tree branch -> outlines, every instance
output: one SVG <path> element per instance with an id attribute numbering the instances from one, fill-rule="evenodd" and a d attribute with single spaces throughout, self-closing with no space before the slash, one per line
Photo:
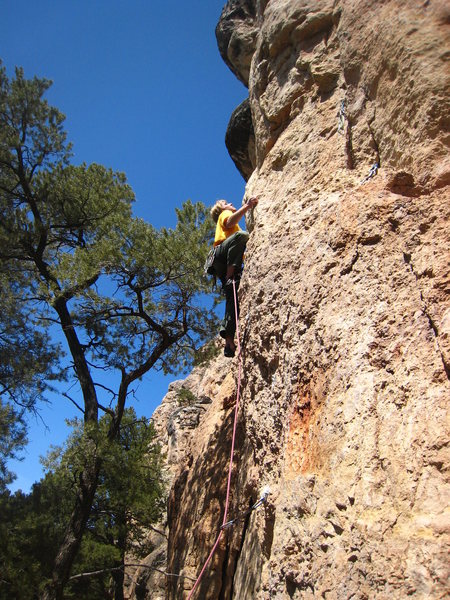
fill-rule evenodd
<path id="1" fill-rule="evenodd" d="M 61 295 L 67 302 L 80 292 L 91 287 L 91 286 L 95 284 L 100 276 L 100 273 L 96 273 L 90 278 L 84 281 L 65 290 L 63 290 Z"/>
<path id="2" fill-rule="evenodd" d="M 174 577 L 190 579 L 192 581 L 197 581 L 190 576 L 170 573 L 158 568 L 142 564 L 131 563 L 127 563 L 118 567 L 112 567 L 99 570 L 91 572 L 87 572 L 71 576 L 68 581 L 74 580 L 96 576 L 111 572 L 123 570 L 126 568 L 133 567 L 142 568 L 158 572 L 167 577 Z"/>
<path id="3" fill-rule="evenodd" d="M 63 392 L 62 395 L 75 405 L 75 406 L 84 416 L 85 412 L 78 403 L 65 392 Z"/>
<path id="4" fill-rule="evenodd" d="M 114 417 L 115 414 L 113 410 L 109 408 L 105 407 L 99 403 L 98 405 L 99 409 L 108 414 L 112 417 Z"/>

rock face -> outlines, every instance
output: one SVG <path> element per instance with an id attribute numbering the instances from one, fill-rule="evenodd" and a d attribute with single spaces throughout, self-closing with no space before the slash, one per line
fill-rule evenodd
<path id="1" fill-rule="evenodd" d="M 221 418 L 221 410 L 233 402 L 235 395 L 235 380 L 227 367 L 229 361 L 223 357 L 219 357 L 208 367 L 198 367 L 184 380 L 175 381 L 169 385 L 168 391 L 161 404 L 155 411 L 152 418 L 158 441 L 166 454 L 166 482 L 169 490 L 181 473 L 192 464 L 192 443 L 205 428 L 205 424 L 211 415 L 213 421 Z M 167 562 L 169 530 L 171 526 L 167 519 L 157 524 L 149 533 L 149 540 L 153 548 L 152 553 L 141 562 L 142 567 L 128 571 L 128 582 L 127 597 L 138 599 L 165 600 L 168 580 L 168 567 Z"/>
<path id="2" fill-rule="evenodd" d="M 218 30 L 228 32 L 219 44 L 234 72 L 248 84 L 255 146 L 253 169 L 245 193 L 261 199 L 247 223 L 251 233 L 240 291 L 243 375 L 230 508 L 230 517 L 246 510 L 259 498 L 263 486 L 270 486 L 268 501 L 225 532 L 193 599 L 250 600 L 321 598 L 336 599 L 444 598 L 449 592 L 450 513 L 448 404 L 450 396 L 450 264 L 448 126 L 449 115 L 448 70 L 450 9 L 445 1 L 343 0 L 234 0 L 226 5 Z M 212 399 L 199 413 L 197 426 L 181 436 L 183 449 L 173 467 L 173 482 L 169 498 L 167 570 L 183 578 L 166 578 L 166 598 L 186 598 L 213 545 L 222 522 L 233 413 L 230 403 L 236 386 L 237 359 L 227 362 L 222 358 L 209 366 L 205 390 L 196 393 Z"/>

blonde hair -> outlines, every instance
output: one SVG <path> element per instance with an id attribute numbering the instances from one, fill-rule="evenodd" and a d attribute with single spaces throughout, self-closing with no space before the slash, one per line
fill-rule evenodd
<path id="1" fill-rule="evenodd" d="M 211 218 L 212 216 L 213 221 L 217 223 L 219 217 L 223 209 L 223 204 L 225 203 L 226 205 L 226 200 L 220 199 L 222 200 L 217 200 L 213 207 L 211 208 L 210 212 Z"/>

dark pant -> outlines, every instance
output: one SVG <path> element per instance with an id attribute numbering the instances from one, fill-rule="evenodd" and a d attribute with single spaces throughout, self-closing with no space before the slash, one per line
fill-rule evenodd
<path id="1" fill-rule="evenodd" d="M 246 231 L 238 231 L 225 240 L 217 247 L 214 264 L 214 268 L 218 277 L 221 281 L 224 288 L 225 296 L 225 314 L 220 333 L 221 337 L 234 337 L 236 326 L 236 319 L 233 286 L 231 285 L 225 287 L 227 266 L 233 265 L 236 269 L 234 274 L 236 293 L 238 289 L 240 276 L 242 269 L 243 256 L 249 235 Z M 239 315 L 239 304 L 237 306 Z"/>

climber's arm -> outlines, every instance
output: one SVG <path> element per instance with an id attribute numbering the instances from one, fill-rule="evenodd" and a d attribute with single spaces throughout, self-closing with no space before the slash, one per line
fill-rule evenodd
<path id="1" fill-rule="evenodd" d="M 246 213 L 250 209 L 255 207 L 258 203 L 258 197 L 251 197 L 242 207 L 237 210 L 224 221 L 224 226 L 226 229 L 230 229 L 235 226 Z"/>

